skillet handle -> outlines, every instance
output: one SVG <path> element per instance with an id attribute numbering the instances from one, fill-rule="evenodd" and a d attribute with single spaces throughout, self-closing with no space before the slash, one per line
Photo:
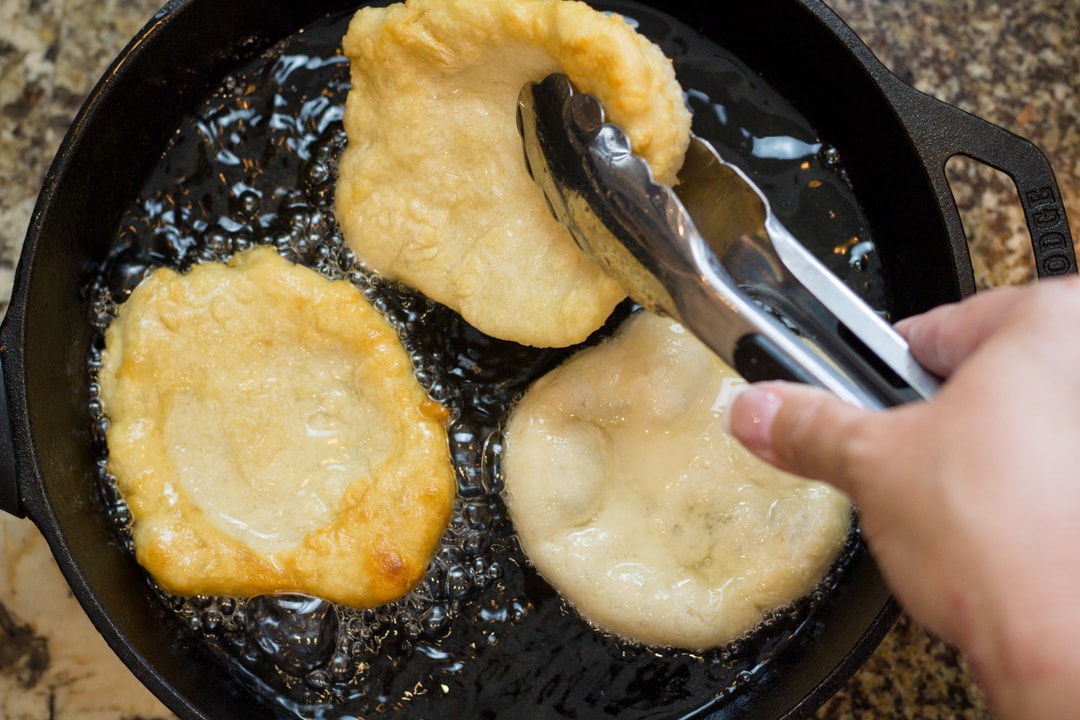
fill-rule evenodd
<path id="1" fill-rule="evenodd" d="M 1065 209 L 1052 168 L 1042 151 L 1031 142 L 1000 127 L 915 89 L 892 75 L 887 89 L 890 100 L 913 138 L 954 238 L 964 238 L 958 210 L 945 174 L 945 165 L 950 158 L 959 155 L 966 156 L 1006 173 L 1014 182 L 1022 205 L 1034 254 L 1039 279 L 1077 273 L 1077 261 Z"/>
<path id="2" fill-rule="evenodd" d="M 18 478 L 16 469 L 14 431 L 9 409 L 7 385 L 4 375 L 3 357 L 5 348 L 0 344 L 0 509 L 18 517 L 25 517 L 20 496 Z"/>

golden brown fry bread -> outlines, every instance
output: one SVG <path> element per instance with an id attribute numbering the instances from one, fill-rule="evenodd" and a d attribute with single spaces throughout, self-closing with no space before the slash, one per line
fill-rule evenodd
<path id="1" fill-rule="evenodd" d="M 131 511 L 137 559 L 163 588 L 174 593 L 248 596 L 281 591 L 301 592 L 354 606 L 372 606 L 404 595 L 422 576 L 448 522 L 455 490 L 444 423 L 447 412 L 418 386 L 409 358 L 394 331 L 353 286 L 288 262 L 268 247 L 235 256 L 228 264 L 202 264 L 183 275 L 159 268 L 136 288 L 107 331 L 99 384 L 107 418 L 108 467 Z"/>
<path id="2" fill-rule="evenodd" d="M 568 232 L 551 217 L 542 194 L 527 175 L 515 117 L 517 98 L 523 85 L 557 71 L 565 72 L 581 91 L 599 96 L 610 119 L 628 132 L 635 152 L 648 159 L 661 182 L 674 183 L 689 139 L 690 116 L 670 63 L 659 50 L 619 16 L 607 15 L 571 0 L 411 0 L 383 8 L 363 8 L 355 15 L 343 44 L 351 63 L 352 83 L 344 117 L 349 144 L 341 161 L 336 208 L 337 218 L 350 245 L 369 266 L 391 279 L 400 280 L 461 313 L 466 320 L 488 335 L 536 346 L 566 346 L 580 342 L 601 325 L 625 293 L 579 250 Z"/>

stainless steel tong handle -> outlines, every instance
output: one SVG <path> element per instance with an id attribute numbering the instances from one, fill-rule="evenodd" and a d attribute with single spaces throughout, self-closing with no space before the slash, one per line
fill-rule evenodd
<path id="1" fill-rule="evenodd" d="M 933 395 L 938 381 L 916 363 L 902 337 L 798 243 L 774 216 L 765 197 L 740 169 L 722 161 L 707 142 L 694 137 L 675 189 L 655 182 L 649 164 L 632 152 L 628 138 L 619 127 L 604 122 L 603 107 L 595 96 L 576 93 L 566 76 L 555 73 L 539 83 L 527 83 L 519 97 L 518 118 L 528 170 L 543 192 L 555 217 L 570 230 L 578 245 L 624 286 L 631 297 L 645 307 L 678 320 L 748 380 L 791 379 L 822 386 L 850 402 L 877 409 Z"/>

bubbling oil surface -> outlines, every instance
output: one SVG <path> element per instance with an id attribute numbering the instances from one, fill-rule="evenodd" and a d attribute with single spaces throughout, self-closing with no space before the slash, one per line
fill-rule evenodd
<path id="1" fill-rule="evenodd" d="M 97 373 L 105 328 L 132 288 L 155 266 L 185 269 L 197 262 L 219 261 L 256 244 L 273 244 L 285 257 L 356 285 L 398 331 L 428 392 L 452 411 L 449 434 L 459 490 L 452 519 L 422 584 L 399 601 L 369 610 L 349 609 L 299 595 L 240 598 L 159 596 L 193 636 L 214 650 L 224 666 L 269 698 L 282 718 L 346 718 L 383 714 L 394 717 L 619 718 L 684 717 L 714 706 L 754 674 L 813 616 L 843 572 L 845 560 L 797 607 L 769 616 L 753 635 L 704 654 L 637 646 L 597 631 L 582 621 L 526 563 L 501 500 L 500 425 L 526 387 L 573 351 L 525 348 L 484 336 L 447 309 L 369 272 L 345 244 L 332 216 L 337 162 L 346 140 L 340 120 L 350 77 L 339 47 L 349 16 L 333 16 L 314 24 L 230 75 L 194 114 L 180 120 L 174 137 L 118 228 L 114 250 L 91 289 L 98 341 L 88 365 Z M 865 221 L 833 150 L 795 110 L 734 57 L 662 13 L 635 5 L 596 3 L 627 15 L 672 58 L 694 113 L 694 130 L 749 173 L 769 196 L 778 215 L 823 261 L 876 308 L 884 309 L 885 288 Z M 94 384 L 90 408 L 101 453 L 101 491 L 107 511 L 129 548 L 131 516 L 106 469 L 104 431 L 107 425 Z M 596 337 L 610 333 L 632 309 L 625 303 Z M 854 536 L 844 557 L 858 550 Z"/>

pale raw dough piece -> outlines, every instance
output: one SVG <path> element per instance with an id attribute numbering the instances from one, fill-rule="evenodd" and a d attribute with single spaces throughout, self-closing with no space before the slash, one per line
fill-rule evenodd
<path id="1" fill-rule="evenodd" d="M 722 645 L 752 630 L 767 612 L 785 607 L 812 589 L 835 560 L 849 532 L 852 511 L 846 497 L 831 487 L 784 474 L 757 460 L 724 432 L 722 415 L 738 376 L 677 323 L 643 312 L 630 319 L 610 341 L 581 352 L 537 382 L 513 411 L 507 428 L 504 464 L 505 498 L 521 544 L 538 571 L 589 620 L 605 631 L 650 645 L 702 649 Z"/>
<path id="2" fill-rule="evenodd" d="M 603 323 L 625 292 L 577 248 L 570 234 L 551 217 L 542 194 L 527 175 L 515 115 L 521 86 L 563 70 L 582 92 L 595 94 L 603 101 L 609 119 L 627 130 L 635 152 L 648 159 L 661 182 L 674 183 L 689 139 L 690 116 L 671 64 L 658 49 L 619 16 L 607 15 L 572 0 L 411 0 L 384 8 L 366 7 L 356 13 L 343 43 L 351 62 L 352 85 L 343 118 L 349 141 L 341 161 L 336 204 L 337 218 L 350 245 L 369 266 L 391 279 L 400 280 L 457 311 L 472 325 L 493 336 L 533 346 L 566 346 L 582 341 Z"/>
<path id="3" fill-rule="evenodd" d="M 301 592 L 353 606 L 373 606 L 403 595 L 421 579 L 449 519 L 456 487 L 444 424 L 447 412 L 418 386 L 410 360 L 396 333 L 351 283 L 330 280 L 280 257 L 272 248 L 259 248 L 236 256 L 227 264 L 200 264 L 184 275 L 159 268 L 136 288 L 108 329 L 99 384 L 107 417 L 108 467 L 132 513 L 136 557 L 162 587 L 174 593 L 248 596 L 283 591 Z"/>

